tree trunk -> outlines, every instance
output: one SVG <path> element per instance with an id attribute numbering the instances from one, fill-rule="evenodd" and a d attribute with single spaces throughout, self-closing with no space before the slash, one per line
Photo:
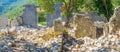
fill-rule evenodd
<path id="1" fill-rule="evenodd" d="M 65 27 L 68 28 L 70 27 L 70 24 L 71 14 L 67 12 L 66 18 Z"/>
<path id="2" fill-rule="evenodd" d="M 65 23 L 65 27 L 69 28 L 70 26 L 70 18 L 68 16 Z"/>

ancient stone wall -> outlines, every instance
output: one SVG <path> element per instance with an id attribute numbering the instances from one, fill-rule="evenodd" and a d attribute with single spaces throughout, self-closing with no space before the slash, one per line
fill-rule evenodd
<path id="1" fill-rule="evenodd" d="M 76 37 L 89 36 L 95 38 L 96 36 L 96 26 L 95 28 L 90 18 L 84 14 L 77 14 L 74 20 L 74 23 L 76 28 L 75 33 Z"/>
<path id="2" fill-rule="evenodd" d="M 37 28 L 38 18 L 36 8 L 36 6 L 32 5 L 25 5 L 25 7 L 22 17 L 21 15 L 23 22 L 24 27 L 25 26 L 29 26 L 35 28 Z"/>
<path id="3" fill-rule="evenodd" d="M 52 27 L 54 23 L 54 20 L 60 17 L 63 18 L 63 15 L 61 13 L 61 9 L 59 8 L 63 5 L 61 4 L 55 4 L 55 10 L 53 14 L 47 14 L 46 18 L 47 26 L 48 27 Z"/>
<path id="4" fill-rule="evenodd" d="M 62 19 L 61 18 L 57 18 L 59 19 L 54 20 L 54 30 L 55 32 L 59 32 L 62 33 L 64 29 L 64 27 L 62 23 Z"/>

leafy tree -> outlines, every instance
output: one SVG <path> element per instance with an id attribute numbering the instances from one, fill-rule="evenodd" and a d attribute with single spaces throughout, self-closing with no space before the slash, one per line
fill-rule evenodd
<path id="1" fill-rule="evenodd" d="M 84 1 L 82 0 L 38 0 L 38 4 L 40 4 L 41 8 L 45 10 L 46 12 L 51 13 L 55 10 L 54 4 L 57 3 L 63 4 L 61 8 L 62 13 L 66 18 L 67 19 L 66 22 L 65 26 L 68 27 L 70 26 L 70 18 L 72 17 L 72 13 L 77 11 L 79 7 L 83 4 Z"/>
<path id="2" fill-rule="evenodd" d="M 89 12 L 93 12 L 94 10 L 93 6 L 94 4 L 93 0 L 86 0 L 88 1 L 84 0 L 83 1 L 83 2 L 79 8 L 78 12 L 79 11 L 83 11 L 89 13 Z"/>
<path id="3" fill-rule="evenodd" d="M 46 21 L 45 23 L 46 19 L 46 12 L 42 12 L 38 13 L 38 19 L 39 19 L 38 23 L 40 23 L 42 25 L 46 25 Z"/>
<path id="4" fill-rule="evenodd" d="M 113 8 L 112 10 L 113 6 L 111 0 L 93 0 L 94 2 L 94 7 L 97 12 L 98 10 L 98 13 L 103 14 L 107 19 L 109 22 L 109 19 L 113 12 Z"/>
<path id="5" fill-rule="evenodd" d="M 120 0 L 111 0 L 112 4 L 114 8 L 113 9 L 118 6 L 120 5 Z"/>
<path id="6" fill-rule="evenodd" d="M 38 4 L 40 4 L 41 8 L 44 9 L 46 12 L 48 12 L 48 13 L 53 13 L 55 9 L 54 4 L 59 3 L 59 4 L 63 4 L 61 8 L 62 13 L 64 15 L 64 17 L 66 17 L 67 20 L 66 20 L 65 27 L 69 27 L 70 26 L 70 18 L 72 17 L 72 13 L 77 11 L 78 9 L 80 9 L 81 4 L 83 4 L 84 1 L 83 0 L 38 0 Z M 62 41 L 62 43 L 61 43 L 61 52 L 62 52 L 63 47 L 62 46 L 63 45 L 63 41 Z M 63 31 L 62 37 L 66 37 L 64 36 L 65 35 Z M 62 39 L 63 40 L 63 39 Z"/>

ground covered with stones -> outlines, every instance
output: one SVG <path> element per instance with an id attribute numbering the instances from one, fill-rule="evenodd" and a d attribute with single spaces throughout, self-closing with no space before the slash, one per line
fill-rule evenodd
<path id="1" fill-rule="evenodd" d="M 60 52 L 61 48 L 61 46 L 62 44 L 62 48 L 63 52 L 120 52 L 120 35 L 111 35 L 113 34 L 104 35 L 98 38 L 94 39 L 90 38 L 91 37 L 76 38 L 70 35 L 71 34 L 65 35 L 62 39 L 62 35 L 58 33 L 60 35 L 55 35 L 58 34 L 53 32 L 53 28 L 43 28 L 39 29 L 29 28 L 21 26 L 17 26 L 19 27 L 14 27 L 3 29 L 0 31 L 3 33 L 0 33 L 0 52 Z M 54 33 L 54 35 L 52 35 L 50 34 Z M 63 39 L 63 43 L 61 44 L 61 43 Z M 50 33 L 51 32 L 53 33 Z M 71 33 L 72 35 L 72 32 Z"/>

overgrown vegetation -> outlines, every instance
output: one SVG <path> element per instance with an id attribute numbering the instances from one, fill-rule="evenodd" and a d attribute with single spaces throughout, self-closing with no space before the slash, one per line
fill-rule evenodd
<path id="1" fill-rule="evenodd" d="M 46 25 L 46 12 L 40 12 L 38 15 L 39 23 L 42 25 Z"/>
<path id="2" fill-rule="evenodd" d="M 120 5 L 120 3 L 119 5 L 120 0 L 87 0 L 89 1 L 83 0 L 38 0 L 38 3 L 42 6 L 40 7 L 46 11 L 44 12 L 51 13 L 55 10 L 54 5 L 56 3 L 60 3 L 64 5 L 61 7 L 62 13 L 63 14 L 65 15 L 63 16 L 67 18 L 66 23 L 69 24 L 69 21 L 72 16 L 72 13 L 83 11 L 84 12 L 95 12 L 102 16 L 107 18 L 108 21 L 111 16 L 112 16 L 114 8 Z"/>
<path id="3" fill-rule="evenodd" d="M 6 13 L 7 17 L 8 15 L 10 19 L 16 18 L 17 17 L 21 15 L 23 11 L 23 7 L 16 7 L 16 8 Z"/>
<path id="4" fill-rule="evenodd" d="M 93 11 L 96 11 L 100 14 L 106 17 L 109 22 L 109 20 L 110 18 L 113 13 L 113 8 L 112 10 L 113 6 L 111 0 L 93 0 L 94 2 L 94 6 L 95 10 Z"/>
<path id="5" fill-rule="evenodd" d="M 81 5 L 81 3 L 84 1 L 80 0 L 38 0 L 38 5 L 39 3 L 42 9 L 43 9 L 48 13 L 53 13 L 53 12 L 55 9 L 54 3 L 55 5 L 57 3 L 62 4 L 61 10 L 63 15 L 67 18 L 65 26 L 68 27 L 69 27 L 70 23 L 69 25 L 70 19 L 72 17 L 72 13 L 76 11 Z"/>
<path id="6" fill-rule="evenodd" d="M 19 16 L 22 14 L 23 7 L 22 6 L 26 4 L 33 4 L 38 5 L 38 3 L 40 4 L 41 8 L 45 10 L 44 12 L 40 12 L 39 15 L 39 23 L 43 25 L 46 25 L 46 19 L 45 21 L 46 17 L 45 19 L 47 13 L 53 13 L 55 9 L 54 6 L 55 3 L 60 3 L 64 5 L 61 7 L 62 12 L 64 15 L 64 16 L 68 18 L 68 22 L 69 22 L 69 18 L 73 17 L 72 16 L 72 13 L 81 12 L 79 11 L 90 12 L 95 12 L 102 16 L 107 18 L 108 21 L 111 16 L 112 16 L 114 8 L 120 5 L 120 0 L 87 0 L 89 1 L 83 0 L 18 0 L 18 1 L 11 4 L 10 5 L 5 7 L 6 10 L 3 11 L 7 11 L 3 14 L 5 14 L 11 18 L 11 19 Z"/>

